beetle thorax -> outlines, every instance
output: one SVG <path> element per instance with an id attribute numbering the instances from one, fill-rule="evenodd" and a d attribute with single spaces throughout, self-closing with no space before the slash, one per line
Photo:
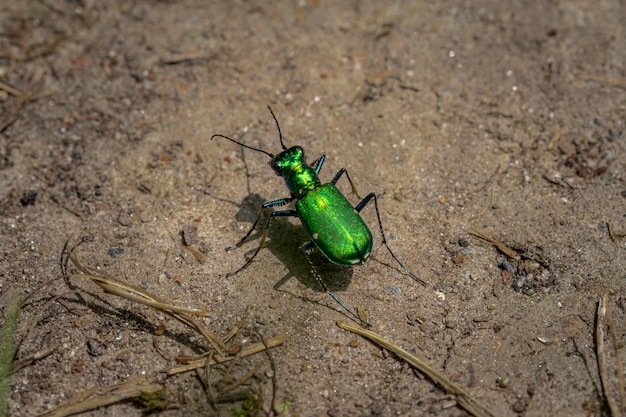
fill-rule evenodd
<path id="1" fill-rule="evenodd" d="M 283 177 L 292 194 L 300 199 L 304 194 L 320 185 L 320 181 L 315 170 L 310 166 L 306 164 L 304 156 L 304 150 L 299 146 L 294 146 L 284 151 L 277 155 L 270 161 L 270 165 L 277 175 Z"/>

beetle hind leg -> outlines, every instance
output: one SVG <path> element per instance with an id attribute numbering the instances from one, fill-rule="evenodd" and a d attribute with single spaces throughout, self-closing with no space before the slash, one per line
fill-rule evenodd
<path id="1" fill-rule="evenodd" d="M 364 324 L 370 327 L 370 324 L 366 322 L 364 323 L 359 316 L 348 308 L 327 286 L 320 275 L 315 267 L 311 258 L 311 253 L 315 246 L 313 242 L 308 242 L 301 247 L 301 250 L 304 254 L 311 271 L 313 275 L 318 283 L 327 294 L 345 310 L 359 322 Z"/>
<path id="2" fill-rule="evenodd" d="M 428 284 L 425 281 L 418 277 L 406 266 L 401 262 L 391 249 L 386 239 L 382 224 L 378 206 L 376 194 L 372 192 L 365 197 L 355 208 L 356 213 L 360 213 L 365 206 L 373 199 L 374 203 L 375 210 L 378 222 L 382 240 L 382 242 L 392 257 L 401 268 L 416 281 L 425 286 Z"/>

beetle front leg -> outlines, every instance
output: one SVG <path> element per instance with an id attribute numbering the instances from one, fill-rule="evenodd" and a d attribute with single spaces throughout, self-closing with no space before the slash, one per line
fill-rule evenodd
<path id="1" fill-rule="evenodd" d="M 252 255 L 238 270 L 226 274 L 227 277 L 231 277 L 234 275 L 236 275 L 248 267 L 256 257 L 265 245 L 265 239 L 267 239 L 267 234 L 270 229 L 270 225 L 274 217 L 293 217 L 298 215 L 295 210 L 281 210 L 279 211 L 275 211 L 267 218 L 267 222 L 261 238 L 261 242 Z M 253 228 L 248 234 L 249 236 L 254 228 Z M 256 221 L 255 224 L 256 227 Z"/>
<path id="2" fill-rule="evenodd" d="M 294 196 L 289 198 L 285 198 L 264 203 L 259 210 L 257 215 L 255 221 L 252 226 L 246 234 L 237 244 L 227 247 L 225 251 L 230 251 L 234 249 L 238 248 L 243 245 L 250 236 L 255 229 L 257 225 L 261 218 L 262 214 L 265 209 L 270 208 L 282 206 L 290 203 L 295 200 Z M 276 212 L 273 212 L 272 215 L 273 217 Z"/>
<path id="3" fill-rule="evenodd" d="M 256 228 L 261 218 L 263 211 L 269 208 L 277 207 L 285 205 L 295 200 L 295 197 L 290 197 L 264 203 L 259 210 L 254 223 L 244 237 L 235 245 L 227 247 L 225 251 L 229 251 L 241 247 Z M 284 210 L 282 211 L 276 211 L 272 212 L 267 221 L 263 234 L 260 245 L 253 254 L 246 262 L 243 266 L 236 270 L 227 274 L 226 277 L 229 277 L 235 275 L 249 266 L 249 265 L 257 255 L 262 247 L 264 247 L 265 242 L 271 222 L 273 217 L 286 216 L 297 216 L 296 210 Z"/>
<path id="4" fill-rule="evenodd" d="M 323 153 L 318 159 L 314 161 L 311 165 L 315 171 L 318 175 L 321 170 L 326 157 Z"/>

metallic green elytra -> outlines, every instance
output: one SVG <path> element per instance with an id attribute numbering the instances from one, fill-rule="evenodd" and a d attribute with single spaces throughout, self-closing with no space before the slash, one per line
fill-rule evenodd
<path id="1" fill-rule="evenodd" d="M 354 207 L 336 187 L 336 182 L 345 174 L 352 188 L 352 193 L 359 196 L 346 170 L 342 167 L 328 184 L 322 184 L 318 176 L 325 159 L 324 154 L 311 165 L 306 164 L 304 149 L 298 145 L 288 148 L 284 145 L 282 133 L 278 122 L 270 107 L 268 106 L 278 130 L 282 151 L 277 156 L 262 149 L 249 146 L 221 134 L 215 134 L 210 138 L 220 137 L 252 150 L 266 154 L 271 158 L 269 164 L 276 174 L 283 178 L 291 193 L 290 197 L 267 202 L 262 205 L 250 230 L 237 244 L 226 249 L 233 249 L 241 246 L 248 238 L 256 227 L 265 209 L 283 206 L 295 201 L 295 210 L 274 210 L 268 218 L 261 243 L 254 253 L 240 269 L 228 275 L 234 275 L 247 267 L 257 255 L 264 244 L 272 219 L 276 217 L 298 217 L 311 240 L 300 248 L 305 254 L 315 278 L 325 291 L 348 312 L 358 320 L 359 316 L 352 312 L 326 285 L 315 269 L 308 255 L 314 246 L 331 262 L 343 266 L 363 264 L 371 253 L 374 241 L 372 233 L 361 217 L 359 212 L 373 199 L 383 245 L 384 245 L 394 260 L 415 280 L 426 286 L 426 283 L 411 272 L 396 256 L 387 243 L 383 229 L 375 193 L 370 193 Z"/>
<path id="2" fill-rule="evenodd" d="M 373 244 L 373 237 L 368 227 L 343 194 L 332 184 L 324 184 L 310 191 L 296 203 L 296 209 L 304 227 L 314 244 L 327 259 L 336 264 L 344 266 L 363 264 L 371 252 Z"/>

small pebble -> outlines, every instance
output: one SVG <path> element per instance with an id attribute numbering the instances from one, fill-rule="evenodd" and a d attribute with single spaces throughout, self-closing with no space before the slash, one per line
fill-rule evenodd
<path id="1" fill-rule="evenodd" d="M 33 190 L 28 190 L 23 193 L 22 199 L 21 197 L 20 202 L 23 207 L 24 206 L 34 205 L 38 194 L 37 191 Z"/>
<path id="2" fill-rule="evenodd" d="M 526 408 L 525 404 L 522 401 L 518 400 L 512 407 L 513 411 L 517 413 L 521 413 L 525 412 Z"/>
<path id="3" fill-rule="evenodd" d="M 537 337 L 537 340 L 546 345 L 552 344 L 552 342 L 553 342 L 551 338 L 546 336 L 541 335 Z"/>
<path id="4" fill-rule="evenodd" d="M 231 355 L 235 355 L 241 351 L 242 349 L 242 348 L 241 344 L 235 343 L 234 343 L 228 347 L 228 353 Z"/>
<path id="5" fill-rule="evenodd" d="M 506 376 L 504 377 L 498 377 L 496 380 L 496 382 L 499 388 L 506 388 L 509 386 L 510 382 L 510 378 Z"/>
<path id="6" fill-rule="evenodd" d="M 463 254 L 459 254 L 455 256 L 452 261 L 453 261 L 454 264 L 461 264 L 465 261 L 465 257 Z"/>

